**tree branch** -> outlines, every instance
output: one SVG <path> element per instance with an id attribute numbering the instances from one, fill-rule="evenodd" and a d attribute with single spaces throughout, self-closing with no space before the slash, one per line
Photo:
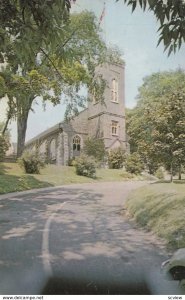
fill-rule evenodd
<path id="1" fill-rule="evenodd" d="M 9 115 L 9 113 L 3 129 L 2 132 L 3 137 L 4 136 L 8 126 L 8 124 L 11 118 Z"/>
<path id="2" fill-rule="evenodd" d="M 45 51 L 44 49 L 40 47 L 41 52 L 42 52 L 49 61 L 59 76 L 63 81 L 64 79 L 56 66 L 49 56 Z"/>
<path id="3" fill-rule="evenodd" d="M 65 39 L 67 40 L 62 44 L 62 48 L 65 47 L 66 44 L 70 41 L 74 34 L 78 31 L 79 27 L 75 29 L 68 38 L 69 39 Z M 58 46 L 59 46 L 59 45 L 58 44 Z"/>

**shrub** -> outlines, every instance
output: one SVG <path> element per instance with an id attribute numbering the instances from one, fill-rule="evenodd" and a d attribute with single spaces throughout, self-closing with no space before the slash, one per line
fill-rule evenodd
<path id="1" fill-rule="evenodd" d="M 133 174 L 126 172 L 122 172 L 124 173 L 120 174 L 121 177 L 125 179 L 129 179 L 127 180 L 132 179 L 135 177 L 134 174 Z"/>
<path id="2" fill-rule="evenodd" d="M 128 156 L 125 163 L 125 167 L 126 171 L 134 174 L 139 174 L 144 170 L 144 166 L 138 153 L 137 154 L 136 152 Z"/>
<path id="3" fill-rule="evenodd" d="M 68 166 L 74 166 L 75 164 L 75 157 L 73 157 L 69 159 L 68 162 Z"/>
<path id="4" fill-rule="evenodd" d="M 87 156 L 91 156 L 95 158 L 98 161 L 103 161 L 105 154 L 105 146 L 103 140 L 92 137 L 93 138 L 88 138 L 84 143 L 84 151 Z"/>
<path id="5" fill-rule="evenodd" d="M 123 164 L 125 160 L 125 151 L 120 147 L 109 151 L 108 156 L 108 165 L 110 169 L 119 169 L 123 167 Z"/>
<path id="6" fill-rule="evenodd" d="M 0 134 L 0 161 L 4 161 L 3 160 L 6 154 L 6 150 L 7 151 L 9 147 L 9 143 L 6 137 Z"/>
<path id="7" fill-rule="evenodd" d="M 75 159 L 75 163 L 76 173 L 78 175 L 84 176 L 92 178 L 95 178 L 96 174 L 96 166 L 94 160 L 90 158 L 85 155 L 81 155 L 81 156 Z"/>
<path id="8" fill-rule="evenodd" d="M 159 167 L 155 173 L 155 176 L 159 179 L 164 179 L 164 173 L 161 167 L 160 168 Z"/>
<path id="9" fill-rule="evenodd" d="M 40 173 L 40 169 L 44 167 L 45 165 L 45 164 L 44 160 L 42 156 L 38 156 L 38 155 L 27 152 L 25 152 L 21 157 L 18 161 L 21 167 L 24 169 L 25 173 L 32 174 L 38 174 Z"/>

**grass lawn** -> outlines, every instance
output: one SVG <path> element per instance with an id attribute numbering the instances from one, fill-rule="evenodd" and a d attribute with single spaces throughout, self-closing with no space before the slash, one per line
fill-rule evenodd
<path id="1" fill-rule="evenodd" d="M 166 240 L 167 246 L 169 249 L 174 250 L 180 248 L 185 247 L 185 181 L 183 180 L 180 182 L 183 184 L 177 184 L 181 181 L 177 181 L 173 183 L 154 183 L 136 190 L 130 194 L 130 196 L 126 204 L 128 210 L 131 216 L 133 216 L 137 223 L 145 228 L 151 230 L 155 233 L 160 237 Z"/>
<path id="2" fill-rule="evenodd" d="M 55 186 L 70 184 L 79 183 L 91 183 L 96 182 L 117 181 L 121 181 L 133 179 L 137 180 L 143 178 L 129 174 L 121 169 L 119 170 L 101 169 L 97 169 L 97 175 L 96 179 L 86 178 L 88 177 L 80 176 L 76 175 L 74 167 L 68 167 L 52 165 L 47 166 L 41 170 L 41 174 L 35 175 L 30 174 L 30 175 L 24 173 L 23 171 L 17 163 L 0 163 L 0 194 L 37 188 Z"/>

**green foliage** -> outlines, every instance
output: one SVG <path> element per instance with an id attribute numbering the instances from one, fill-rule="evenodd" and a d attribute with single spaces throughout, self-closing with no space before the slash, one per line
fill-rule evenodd
<path id="1" fill-rule="evenodd" d="M 108 48 L 106 54 L 106 61 L 107 63 L 120 64 L 124 64 L 124 60 L 122 58 L 123 53 L 122 53 L 118 47 L 114 46 L 115 47 Z"/>
<path id="2" fill-rule="evenodd" d="M 180 184 L 160 183 L 149 185 L 136 190 L 130 194 L 129 198 L 127 201 L 126 205 L 129 211 L 129 212 L 140 225 L 145 227 L 145 229 L 150 230 L 157 235 L 165 240 L 168 247 L 172 250 L 185 247 L 185 229 L 184 206 L 184 201 L 185 197 L 184 188 L 184 184 Z"/>
<path id="3" fill-rule="evenodd" d="M 2 122 L 0 122 L 0 161 L 3 161 L 4 158 L 8 149 L 9 149 L 10 143 L 9 144 L 10 136 L 10 132 L 8 130 L 4 130 L 4 128 L 5 124 Z"/>
<path id="4" fill-rule="evenodd" d="M 1 0 L 0 11 L 0 22 L 1 26 L 0 35 L 0 50 L 2 53 L 6 53 L 9 47 L 9 57 L 13 55 L 11 51 L 11 40 L 13 40 L 15 52 L 21 62 L 27 63 L 34 62 L 37 55 L 41 48 L 44 48 L 47 52 L 58 45 L 60 40 L 61 41 L 65 31 L 64 25 L 68 23 L 69 19 L 70 0 L 58 0 L 48 1 L 44 0 L 24 1 L 20 0 L 16 1 L 8 0 Z M 0 57 L 3 61 L 3 56 Z"/>
<path id="5" fill-rule="evenodd" d="M 135 175 L 128 172 L 124 172 L 120 175 L 123 179 L 130 180 L 131 180 L 135 178 Z"/>
<path id="6" fill-rule="evenodd" d="M 44 167 L 45 165 L 45 163 L 42 157 L 35 154 L 29 153 L 30 152 L 25 152 L 19 159 L 18 161 L 21 167 L 24 169 L 25 173 L 32 174 L 38 174 L 40 173 L 40 169 Z"/>
<path id="7" fill-rule="evenodd" d="M 84 155 L 81 155 L 81 156 L 75 159 L 75 163 L 76 173 L 78 175 L 84 176 L 92 178 L 95 178 L 96 176 L 96 165 L 94 161 L 90 158 Z"/>
<path id="8" fill-rule="evenodd" d="M 3 77 L 1 75 L 0 77 L 0 98 L 2 98 L 4 96 L 5 92 L 5 82 Z"/>
<path id="9" fill-rule="evenodd" d="M 137 8 L 135 7 L 140 6 L 144 11 L 149 8 L 149 10 L 153 12 L 156 18 L 160 25 L 158 30 L 160 34 L 158 45 L 163 41 L 165 51 L 168 48 L 168 55 L 180 48 L 185 41 L 185 29 L 184 24 L 185 8 L 185 4 L 184 0 L 168 0 L 164 1 L 146 0 L 125 0 L 123 1 L 132 7 L 132 12 Z"/>
<path id="10" fill-rule="evenodd" d="M 131 155 L 127 156 L 125 163 L 125 167 L 126 171 L 134 174 L 139 174 L 144 170 L 144 166 L 138 153 L 134 152 L 136 153 L 132 153 Z"/>
<path id="11" fill-rule="evenodd" d="M 118 169 L 122 168 L 125 160 L 125 151 L 120 147 L 113 149 L 109 151 L 108 156 L 108 165 L 110 169 Z"/>
<path id="12" fill-rule="evenodd" d="M 4 158 L 7 150 L 9 149 L 9 143 L 7 138 L 0 133 L 0 161 L 3 161 Z"/>
<path id="13" fill-rule="evenodd" d="M 50 186 L 57 186 L 73 184 L 77 184 L 101 182 L 122 182 L 130 180 L 128 179 L 137 180 L 146 180 L 145 177 L 137 176 L 130 174 L 126 172 L 122 169 L 114 169 L 100 168 L 96 170 L 96 178 L 91 178 L 77 175 L 76 172 L 75 167 L 64 166 L 51 164 L 47 164 L 45 168 L 40 170 L 40 174 L 24 174 L 24 170 L 20 166 L 18 163 L 6 163 L 2 162 L 4 163 L 0 163 L 0 193 L 6 193 L 36 188 L 40 188 Z"/>
<path id="14" fill-rule="evenodd" d="M 105 146 L 103 140 L 92 137 L 93 138 L 88 138 L 84 143 L 84 151 L 87 156 L 91 156 L 95 158 L 95 159 L 99 161 L 103 161 L 106 152 L 105 151 Z"/>
<path id="15" fill-rule="evenodd" d="M 18 137 L 18 146 L 17 148 L 18 158 L 22 153 L 24 146 L 28 115 L 33 108 L 34 101 L 40 98 L 44 101 L 51 101 L 55 106 L 61 101 L 61 94 L 65 95 L 66 115 L 68 118 L 78 113 L 79 106 L 84 108 L 86 100 L 79 92 L 82 86 L 96 91 L 96 98 L 102 99 L 106 82 L 101 77 L 97 79 L 95 75 L 95 67 L 106 61 L 109 56 L 108 50 L 100 36 L 100 30 L 95 15 L 91 12 L 86 11 L 69 15 L 70 1 L 66 0 L 42 1 L 38 0 L 28 3 L 24 1 L 18 1 L 14 3 L 3 1 L 3 5 L 0 18 L 4 18 L 3 28 L 0 32 L 0 38 L 2 41 L 0 48 L 0 53 L 2 57 L 7 63 L 0 73 L 0 94 L 8 95 L 8 103 L 9 109 L 7 115 L 8 122 L 13 118 L 17 119 Z M 12 12 L 13 23 L 6 14 L 6 9 Z"/>
<path id="16" fill-rule="evenodd" d="M 155 175 L 158 179 L 162 179 L 160 180 L 164 179 L 164 173 L 162 168 L 160 166 L 160 169 L 159 167 L 155 173 Z"/>
<path id="17" fill-rule="evenodd" d="M 138 103 L 135 109 L 128 112 L 127 125 L 127 131 L 130 138 L 131 149 L 133 149 L 139 153 L 143 161 L 150 170 L 151 166 L 153 171 L 157 168 L 159 164 L 163 164 L 167 168 L 173 173 L 173 169 L 182 164 L 183 166 L 185 159 L 185 147 L 184 143 L 185 133 L 184 129 L 185 125 L 184 121 L 185 115 L 185 88 L 184 84 L 185 80 L 185 73 L 179 69 L 178 71 L 157 73 L 151 75 L 145 78 L 142 86 L 139 90 Z"/>
<path id="18" fill-rule="evenodd" d="M 73 157 L 69 159 L 68 162 L 68 166 L 74 166 L 75 164 L 75 157 Z"/>

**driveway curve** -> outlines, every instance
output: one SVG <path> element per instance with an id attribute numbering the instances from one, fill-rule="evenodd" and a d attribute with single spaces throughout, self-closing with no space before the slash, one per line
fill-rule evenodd
<path id="1" fill-rule="evenodd" d="M 168 294 L 174 291 L 175 286 L 164 280 L 160 274 L 160 263 L 168 257 L 163 242 L 150 233 L 142 230 L 129 220 L 124 212 L 124 203 L 130 191 L 148 183 L 142 182 L 110 182 L 108 183 L 80 184 L 7 195 L 0 198 L 0 273 L 1 279 L 0 284 L 0 294 L 136 294 Z"/>

